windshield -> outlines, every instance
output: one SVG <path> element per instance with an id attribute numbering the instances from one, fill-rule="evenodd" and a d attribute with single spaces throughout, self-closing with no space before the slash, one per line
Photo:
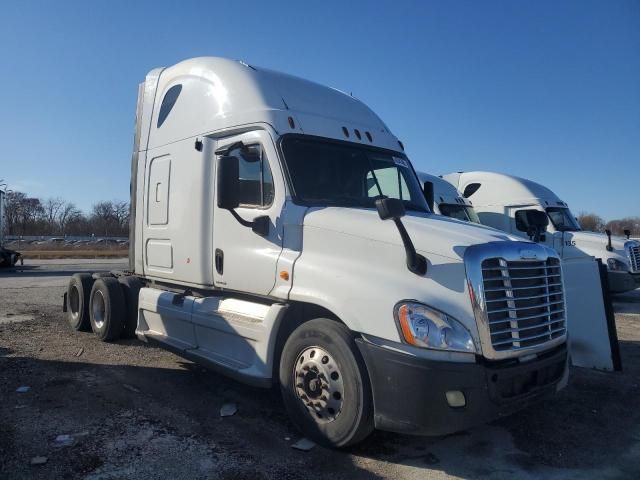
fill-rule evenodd
<path id="1" fill-rule="evenodd" d="M 471 207 L 466 205 L 454 204 L 439 204 L 438 206 L 440 211 L 442 215 L 461 220 L 480 224 L 480 221 L 475 210 Z"/>
<path id="2" fill-rule="evenodd" d="M 375 200 L 384 197 L 394 198 L 402 200 L 406 209 L 425 212 L 429 211 L 417 178 L 408 161 L 398 154 L 357 145 L 297 137 L 286 137 L 283 141 L 283 150 L 286 163 L 296 198 L 306 204 L 351 207 L 364 207 L 375 208 Z"/>
<path id="3" fill-rule="evenodd" d="M 557 231 L 579 231 L 581 229 L 576 220 L 568 208 L 554 207 L 548 207 L 546 211 L 552 223 Z"/>

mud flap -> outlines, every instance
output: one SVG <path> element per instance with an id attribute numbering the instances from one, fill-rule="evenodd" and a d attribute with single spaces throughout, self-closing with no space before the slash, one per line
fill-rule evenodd
<path id="1" fill-rule="evenodd" d="M 602 265 L 601 261 L 590 257 L 565 259 L 562 265 L 564 275 L 571 363 L 576 366 L 606 371 L 621 370 L 621 363 L 612 304 L 608 291 L 606 268 Z"/>
<path id="2" fill-rule="evenodd" d="M 607 267 L 603 263 L 601 259 L 597 259 L 598 263 L 601 283 L 604 307 L 606 316 L 608 333 L 612 357 L 613 367 L 615 371 L 622 371 L 622 365 L 620 353 L 619 344 L 617 333 L 612 299 L 608 281 L 609 277 Z"/>

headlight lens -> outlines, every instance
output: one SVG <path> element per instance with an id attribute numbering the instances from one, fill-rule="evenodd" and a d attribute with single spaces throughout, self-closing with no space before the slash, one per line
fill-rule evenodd
<path id="1" fill-rule="evenodd" d="M 395 316 L 405 341 L 414 346 L 434 349 L 475 353 L 476 348 L 469 332 L 460 322 L 448 315 L 418 303 L 408 302 L 396 305 Z"/>
<path id="2" fill-rule="evenodd" d="M 608 260 L 607 258 L 607 263 L 609 270 L 614 271 L 625 271 L 623 272 L 629 271 L 629 265 L 625 262 L 615 258 L 609 258 Z"/>

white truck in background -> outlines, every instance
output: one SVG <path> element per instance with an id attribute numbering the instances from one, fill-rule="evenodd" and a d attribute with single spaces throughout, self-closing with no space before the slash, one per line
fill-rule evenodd
<path id="1" fill-rule="evenodd" d="M 482 224 L 470 201 L 462 196 L 452 184 L 440 177 L 423 172 L 417 171 L 418 178 L 423 186 L 429 207 L 434 213 L 464 221 L 480 224 Z"/>
<path id="2" fill-rule="evenodd" d="M 577 366 L 600 369 L 604 371 L 621 370 L 622 366 L 615 327 L 615 320 L 607 307 L 611 302 L 610 297 L 603 289 L 601 272 L 595 258 L 587 253 L 574 251 L 573 255 L 562 258 L 563 273 L 565 281 L 565 300 L 567 307 L 567 323 L 570 333 L 570 348 L 572 363 Z M 481 223 L 470 199 L 466 198 L 450 183 L 442 178 L 417 171 L 418 176 L 423 186 L 431 211 L 467 222 Z M 526 219 L 528 223 L 527 235 L 538 242 L 543 241 L 549 222 L 547 213 L 536 210 L 528 210 Z"/>
<path id="3" fill-rule="evenodd" d="M 462 197 L 471 202 L 481 223 L 515 235 L 528 237 L 527 210 L 537 210 L 543 212 L 548 216 L 549 220 L 546 230 L 542 236 L 541 241 L 558 252 L 563 259 L 579 257 L 586 254 L 601 259 L 607 267 L 609 288 L 612 293 L 621 293 L 640 287 L 640 242 L 622 237 L 613 237 L 609 231 L 602 233 L 583 231 L 566 203 L 548 188 L 533 181 L 513 176 L 493 172 L 473 171 L 447 174 L 442 177 L 456 188 Z"/>
<path id="4" fill-rule="evenodd" d="M 90 329 L 105 342 L 129 333 L 248 383 L 266 387 L 279 383 L 287 410 L 294 424 L 307 436 L 322 444 L 339 447 L 359 442 L 374 429 L 441 436 L 518 410 L 567 385 L 568 363 L 564 289 L 559 255 L 552 249 L 478 225 L 465 224 L 431 213 L 419 182 L 401 143 L 368 106 L 348 95 L 308 81 L 227 59 L 204 56 L 150 71 L 139 88 L 131 181 L 131 235 L 128 271 L 72 275 L 63 305 L 70 323 L 77 330 Z"/>

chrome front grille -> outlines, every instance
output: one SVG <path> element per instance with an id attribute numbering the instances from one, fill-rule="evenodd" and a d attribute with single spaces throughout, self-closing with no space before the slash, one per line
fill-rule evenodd
<path id="1" fill-rule="evenodd" d="M 628 242 L 624 245 L 627 252 L 627 255 L 630 261 L 631 271 L 634 273 L 640 273 L 640 244 Z"/>
<path id="2" fill-rule="evenodd" d="M 560 263 L 559 258 L 549 257 L 543 260 L 506 260 L 502 258 L 489 258 L 482 261 L 482 283 L 484 295 L 484 307 L 492 347 L 497 352 L 519 350 L 534 347 L 565 336 L 566 330 L 565 304 Z"/>

